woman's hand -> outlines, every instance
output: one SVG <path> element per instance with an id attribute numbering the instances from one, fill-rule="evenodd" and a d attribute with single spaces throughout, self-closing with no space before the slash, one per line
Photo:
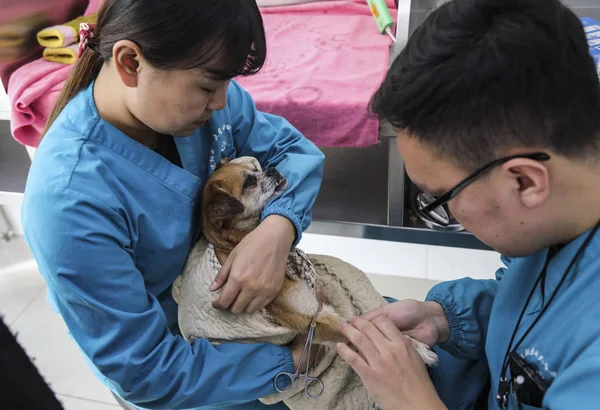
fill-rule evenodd
<path id="1" fill-rule="evenodd" d="M 222 267 L 210 289 L 214 292 L 223 287 L 220 298 L 213 302 L 213 307 L 220 309 L 229 309 L 233 314 L 252 313 L 263 308 L 271 302 L 280 291 L 284 282 L 287 259 L 296 234 L 294 225 L 287 218 L 277 215 L 271 215 L 264 219 L 262 223 L 242 240 L 232 252 Z"/>
<path id="2" fill-rule="evenodd" d="M 422 302 L 414 300 L 401 300 L 384 306 L 361 316 L 362 319 L 372 321 L 380 316 L 384 316 L 390 319 L 399 330 L 419 341 L 432 347 L 438 344 L 447 342 L 449 338 L 450 334 L 449 322 L 443 309 L 438 303 L 432 301 L 426 302 Z"/>
<path id="3" fill-rule="evenodd" d="M 356 372 L 361 378 L 366 388 L 378 403 L 385 409 L 405 410 L 431 410 L 446 409 L 437 394 L 422 360 L 412 345 L 387 316 L 378 316 L 373 322 L 357 318 L 352 319 L 350 323 L 342 327 L 342 331 L 356 350 L 351 349 L 347 344 L 338 343 L 337 348 L 339 354 Z"/>

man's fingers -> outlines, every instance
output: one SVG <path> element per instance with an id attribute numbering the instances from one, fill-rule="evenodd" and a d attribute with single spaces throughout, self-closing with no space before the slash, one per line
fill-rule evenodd
<path id="1" fill-rule="evenodd" d="M 379 351 L 378 350 L 372 341 L 365 333 L 354 326 L 354 319 L 348 324 L 342 326 L 341 332 L 346 336 L 350 343 L 354 345 L 359 351 L 362 355 L 369 363 L 374 362 L 379 355 Z"/>
<path id="2" fill-rule="evenodd" d="M 390 341 L 395 342 L 399 340 L 403 340 L 404 336 L 391 320 L 386 316 L 377 316 L 372 322 L 375 327 Z"/>
<path id="3" fill-rule="evenodd" d="M 377 309 L 371 311 L 359 317 L 365 320 L 370 321 L 374 320 L 376 317 L 381 316 L 387 316 L 387 310 L 389 305 L 384 305 L 384 306 Z"/>
<path id="4" fill-rule="evenodd" d="M 230 272 L 234 257 L 230 256 L 226 261 L 221 268 L 209 290 L 213 292 L 221 288 L 227 281 Z"/>
<path id="5" fill-rule="evenodd" d="M 336 347 L 337 351 L 340 356 L 345 361 L 355 370 L 358 375 L 362 378 L 369 368 L 368 363 L 356 352 L 351 349 L 347 344 L 343 343 L 337 343 Z"/>
<path id="6" fill-rule="evenodd" d="M 389 341 L 385 335 L 370 321 L 364 320 L 358 317 L 354 317 L 356 318 L 352 318 L 350 323 L 369 339 L 372 343 L 372 344 L 380 355 L 382 351 L 386 346 Z"/>

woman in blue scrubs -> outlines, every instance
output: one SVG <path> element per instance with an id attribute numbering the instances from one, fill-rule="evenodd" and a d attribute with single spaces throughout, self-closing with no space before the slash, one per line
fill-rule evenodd
<path id="1" fill-rule="evenodd" d="M 209 0 L 106 0 L 99 14 L 97 27 L 91 27 L 82 55 L 66 83 L 51 116 L 30 171 L 22 213 L 25 236 L 48 286 L 48 300 L 63 318 L 71 334 L 95 372 L 118 397 L 143 409 L 262 408 L 256 399 L 274 392 L 273 379 L 280 371 L 293 371 L 298 351 L 270 344 L 229 344 L 214 346 L 202 339 L 188 343 L 177 333 L 176 306 L 169 291 L 200 231 L 199 207 L 203 185 L 222 157 L 255 156 L 264 167 L 275 167 L 290 181 L 287 191 L 266 206 L 260 226 L 235 249 L 212 289 L 222 289 L 217 306 L 235 313 L 253 312 L 267 305 L 282 287 L 287 253 L 311 222 L 311 209 L 320 186 L 324 158 L 320 151 L 284 119 L 257 111 L 251 97 L 231 78 L 257 72 L 265 62 L 266 44 L 260 13 L 254 1 Z"/>

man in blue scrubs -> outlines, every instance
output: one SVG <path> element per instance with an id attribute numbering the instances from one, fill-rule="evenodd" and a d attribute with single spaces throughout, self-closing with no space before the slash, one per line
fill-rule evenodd
<path id="1" fill-rule="evenodd" d="M 377 400 L 387 409 L 472 409 L 481 395 L 480 409 L 600 409 L 600 306 L 597 302 L 600 288 L 600 235 L 597 231 L 600 218 L 600 84 L 580 19 L 557 0 L 456 0 L 439 8 L 418 28 L 392 67 L 373 100 L 373 110 L 398 128 L 398 147 L 411 180 L 425 193 L 423 212 L 435 212 L 436 207 L 447 206 L 454 217 L 469 231 L 502 254 L 504 265 L 492 280 L 461 279 L 436 285 L 429 293 L 426 302 L 402 301 L 385 306 L 346 326 L 344 331 L 359 353 L 341 344 L 338 352 L 354 367 Z M 431 370 L 431 377 L 398 329 L 434 346 L 441 357 L 440 367 Z"/>

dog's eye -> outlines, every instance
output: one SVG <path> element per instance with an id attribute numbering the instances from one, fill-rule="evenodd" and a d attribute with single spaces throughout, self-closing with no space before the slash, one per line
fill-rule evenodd
<path id="1" fill-rule="evenodd" d="M 255 175 L 252 175 L 250 174 L 246 176 L 243 188 L 243 192 L 244 191 L 248 189 L 253 188 L 257 186 L 257 179 Z"/>

